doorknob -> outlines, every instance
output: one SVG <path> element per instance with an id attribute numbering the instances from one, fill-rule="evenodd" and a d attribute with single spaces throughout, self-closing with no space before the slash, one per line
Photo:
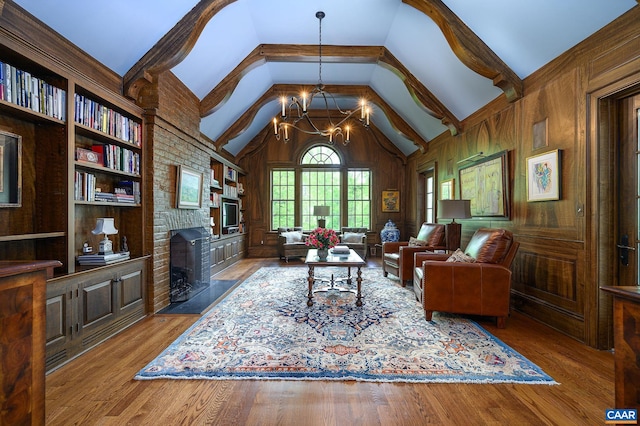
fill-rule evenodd
<path id="1" fill-rule="evenodd" d="M 633 247 L 622 245 L 618 244 L 617 247 L 617 248 L 629 250 L 635 251 L 635 248 Z"/>

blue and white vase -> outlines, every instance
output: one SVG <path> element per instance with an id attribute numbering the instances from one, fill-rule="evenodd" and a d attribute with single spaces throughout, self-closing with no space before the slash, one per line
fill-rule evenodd
<path id="1" fill-rule="evenodd" d="M 396 227 L 395 223 L 394 223 L 389 219 L 380 233 L 381 240 L 384 244 L 384 242 L 398 242 L 400 237 L 400 231 Z"/>

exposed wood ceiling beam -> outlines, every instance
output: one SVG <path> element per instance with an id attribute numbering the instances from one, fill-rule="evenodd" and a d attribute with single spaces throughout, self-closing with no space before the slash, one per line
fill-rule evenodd
<path id="1" fill-rule="evenodd" d="M 323 63 L 364 63 L 379 64 L 390 70 L 402 80 L 415 102 L 429 114 L 438 119 L 449 128 L 452 134 L 456 134 L 462 130 L 460 121 L 399 61 L 383 46 L 345 46 L 323 45 Z M 216 111 L 229 99 L 243 77 L 254 68 L 267 62 L 318 62 L 318 45 L 279 45 L 265 44 L 257 47 L 230 73 L 212 90 L 202 99 L 200 107 L 200 115 L 204 117 Z"/>
<path id="2" fill-rule="evenodd" d="M 153 76 L 158 75 L 162 72 L 171 69 L 182 61 L 194 47 L 200 35 L 211 18 L 221 10 L 237 0 L 201 0 L 128 71 L 123 78 L 123 86 L 125 95 L 135 99 L 143 86 L 153 81 Z"/>
<path id="3" fill-rule="evenodd" d="M 427 149 L 427 142 L 410 126 L 373 90 L 369 86 L 343 85 L 325 85 L 325 89 L 335 96 L 346 96 L 363 97 L 379 107 L 386 116 L 394 128 L 399 134 L 412 141 L 422 153 Z M 300 89 L 300 85 L 278 84 L 268 89 L 257 101 L 216 140 L 215 144 L 216 150 L 221 150 L 229 141 L 244 132 L 250 126 L 259 110 L 265 105 L 270 102 L 276 100 L 284 93 L 289 93 L 296 92 Z"/>
<path id="4" fill-rule="evenodd" d="M 252 141 L 248 144 L 234 157 L 234 161 L 239 162 L 246 156 L 251 154 L 258 150 L 269 142 L 273 136 L 269 126 L 265 126 Z M 377 144 L 383 149 L 400 160 L 404 166 L 407 164 L 407 158 L 394 144 L 389 141 L 379 129 L 372 124 L 369 129 L 370 132 Z"/>
<path id="5" fill-rule="evenodd" d="M 492 80 L 494 85 L 501 88 L 510 102 L 520 99 L 523 95 L 523 84 L 521 79 L 456 15 L 440 0 L 401 0 L 405 3 L 426 14 L 438 25 L 456 56 L 469 68 L 479 74 Z"/>

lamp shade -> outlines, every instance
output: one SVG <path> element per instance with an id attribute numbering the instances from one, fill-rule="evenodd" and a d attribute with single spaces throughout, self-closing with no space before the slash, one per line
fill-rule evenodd
<path id="1" fill-rule="evenodd" d="M 314 216 L 323 217 L 329 216 L 330 212 L 330 206 L 314 206 L 314 213 L 313 211 Z"/>
<path id="2" fill-rule="evenodd" d="M 110 235 L 117 234 L 118 232 L 114 225 L 114 218 L 98 218 L 96 224 L 96 229 L 92 230 L 92 234 L 97 235 L 101 234 Z"/>
<path id="3" fill-rule="evenodd" d="M 471 218 L 470 204 L 470 200 L 439 200 L 439 218 L 446 219 L 462 219 Z"/>

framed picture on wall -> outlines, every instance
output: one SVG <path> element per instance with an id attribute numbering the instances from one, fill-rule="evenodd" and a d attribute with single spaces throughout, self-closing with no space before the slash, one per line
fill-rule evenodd
<path id="1" fill-rule="evenodd" d="M 22 137 L 12 133 L 0 131 L 0 207 L 21 207 L 22 203 Z"/>
<path id="2" fill-rule="evenodd" d="M 560 155 L 560 150 L 556 150 L 535 156 L 527 157 L 526 164 L 527 177 L 526 181 L 527 185 L 527 202 L 559 200 L 561 195 L 560 178 L 561 174 Z"/>
<path id="3" fill-rule="evenodd" d="M 454 178 L 442 181 L 440 185 L 440 200 L 448 200 L 455 199 L 455 180 Z"/>
<path id="4" fill-rule="evenodd" d="M 203 183 L 203 174 L 199 173 L 195 170 L 185 166 L 179 165 L 177 168 L 177 208 L 194 209 L 200 208 L 201 206 Z"/>
<path id="5" fill-rule="evenodd" d="M 473 217 L 508 217 L 509 213 L 508 208 L 508 181 L 507 150 L 500 153 L 487 157 L 468 166 L 459 170 L 460 194 L 460 199 L 469 199 L 471 202 L 471 213 Z"/>
<path id="6" fill-rule="evenodd" d="M 386 190 L 382 192 L 382 212 L 400 212 L 399 197 L 399 190 Z"/>

